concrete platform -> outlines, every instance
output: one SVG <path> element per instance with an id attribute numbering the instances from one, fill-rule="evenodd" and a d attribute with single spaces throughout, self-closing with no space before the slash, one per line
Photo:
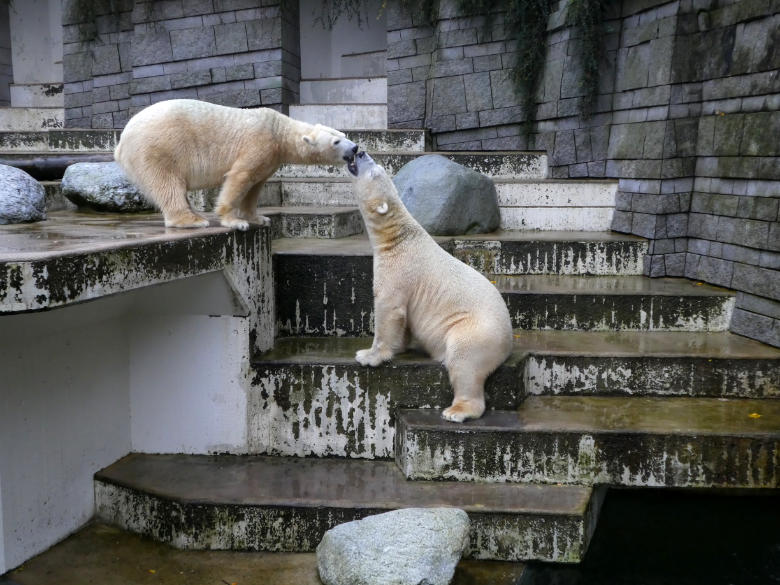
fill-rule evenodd
<path id="1" fill-rule="evenodd" d="M 184 549 L 268 550 L 282 552 L 313 552 L 326 530 L 341 523 L 397 508 L 452 506 L 464 509 L 471 519 L 470 542 L 465 557 L 494 560 L 541 560 L 551 562 L 577 562 L 583 557 L 594 527 L 604 493 L 587 487 L 519 484 L 444 484 L 436 482 L 407 482 L 392 462 L 264 457 L 154 455 L 132 454 L 96 474 L 95 479 L 97 518 Z"/>
<path id="2" fill-rule="evenodd" d="M 49 583 L 59 585 L 112 584 L 131 585 L 198 585 L 202 584 L 231 585 L 322 585 L 317 572 L 316 555 L 312 553 L 288 553 L 209 551 L 183 551 L 96 521 L 88 525 L 42 554 L 26 562 L 23 566 L 0 577 L 0 585 L 40 585 Z M 521 563 L 463 560 L 457 566 L 452 585 L 474 585 L 486 583 L 493 585 L 520 585 L 527 566 Z"/>
<path id="3" fill-rule="evenodd" d="M 396 461 L 409 479 L 439 479 L 511 482 L 546 482 L 567 484 L 651 487 L 696 487 L 775 488 L 780 484 L 780 468 L 776 465 L 780 445 L 780 400 L 758 400 L 693 398 L 590 397 L 536 396 L 526 399 L 517 411 L 490 411 L 478 420 L 456 425 L 443 421 L 436 410 L 410 410 L 400 412 L 396 439 Z"/>

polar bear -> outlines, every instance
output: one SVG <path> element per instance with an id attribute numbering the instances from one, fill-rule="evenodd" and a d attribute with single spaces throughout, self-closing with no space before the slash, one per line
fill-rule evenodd
<path id="1" fill-rule="evenodd" d="M 497 289 L 481 274 L 444 251 L 409 213 L 402 202 L 391 179 L 365 152 L 360 152 L 347 166 L 353 177 L 354 189 L 373 250 L 375 335 L 371 349 L 357 351 L 356 358 L 361 365 L 377 366 L 405 348 L 410 338 L 415 339 L 432 357 L 446 366 L 454 393 L 453 403 L 441 414 L 445 419 L 456 422 L 480 417 L 485 410 L 484 381 L 510 354 L 513 341 L 511 322 L 507 306 Z"/>
<path id="2" fill-rule="evenodd" d="M 176 99 L 155 103 L 132 117 L 123 131 L 114 156 L 128 177 L 163 213 L 166 227 L 184 228 L 204 227 L 209 224 L 207 219 L 193 212 L 186 197 L 187 190 L 221 187 L 216 207 L 222 226 L 246 230 L 250 223 L 269 224 L 268 217 L 257 215 L 257 201 L 264 183 L 283 163 L 316 164 L 339 164 L 353 159 L 358 147 L 340 132 L 328 127 L 299 122 L 269 108 L 241 109 L 222 106 L 196 100 Z"/>

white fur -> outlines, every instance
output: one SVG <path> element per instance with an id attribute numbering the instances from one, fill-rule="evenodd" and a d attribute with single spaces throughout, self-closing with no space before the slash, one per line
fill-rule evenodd
<path id="1" fill-rule="evenodd" d="M 269 218 L 257 215 L 257 201 L 264 183 L 283 163 L 320 164 L 340 164 L 355 151 L 355 145 L 340 132 L 322 125 L 315 126 L 294 120 L 269 108 L 240 109 L 221 106 L 195 100 L 181 100 L 160 101 L 135 115 L 127 124 L 115 151 L 115 158 L 127 175 L 163 213 L 167 227 L 200 227 L 208 225 L 208 220 L 192 211 L 186 197 L 186 190 L 222 187 L 216 207 L 222 225 L 247 230 L 249 223 L 269 224 Z"/>
<path id="2" fill-rule="evenodd" d="M 443 413 L 444 418 L 457 422 L 481 416 L 484 411 L 484 381 L 510 354 L 513 340 L 510 317 L 506 305 L 499 292 L 484 276 L 444 251 L 407 211 L 385 171 L 363 152 L 357 156 L 358 174 L 354 181 L 355 191 L 373 249 L 374 259 L 375 335 L 371 348 L 357 352 L 356 360 L 364 365 L 377 366 L 405 348 L 411 335 L 433 357 L 446 365 L 454 392 L 454 402 Z"/>

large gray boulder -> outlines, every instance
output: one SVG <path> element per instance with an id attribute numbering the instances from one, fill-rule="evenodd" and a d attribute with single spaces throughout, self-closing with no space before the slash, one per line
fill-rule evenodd
<path id="1" fill-rule="evenodd" d="M 500 216 L 495 186 L 490 178 L 440 155 L 426 155 L 417 158 L 402 167 L 393 179 L 403 202 L 413 217 L 432 235 L 458 235 L 491 232 L 499 228 Z"/>
<path id="2" fill-rule="evenodd" d="M 377 515 L 339 525 L 326 532 L 317 548 L 317 560 L 320 577 L 325 585 L 445 585 L 451 582 L 457 564 L 468 543 L 470 520 L 463 510 L 452 508 L 409 508 Z"/>
<path id="3" fill-rule="evenodd" d="M 116 162 L 106 162 L 104 163 L 76 163 L 67 167 L 62 180 L 62 191 L 64 196 L 80 207 L 86 207 L 97 211 L 118 212 L 142 212 L 155 209 L 144 197 L 140 192 L 129 180 Z"/>
<path id="4" fill-rule="evenodd" d="M 41 184 L 25 172 L 12 166 L 0 165 L 0 224 L 9 224 L 34 222 L 46 219 L 46 212 L 45 189 Z"/>

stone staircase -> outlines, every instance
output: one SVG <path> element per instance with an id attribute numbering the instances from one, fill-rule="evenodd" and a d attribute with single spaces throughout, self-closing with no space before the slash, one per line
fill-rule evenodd
<path id="1" fill-rule="evenodd" d="M 582 560 L 594 530 L 606 486 L 710 488 L 776 488 L 780 482 L 778 462 L 780 420 L 780 351 L 727 332 L 734 301 L 733 292 L 684 279 L 642 277 L 646 240 L 606 231 L 614 205 L 615 183 L 549 180 L 544 153 L 442 153 L 495 179 L 502 210 L 502 230 L 492 234 L 438 238 L 442 247 L 490 277 L 506 299 L 515 329 L 515 351 L 486 383 L 488 410 L 483 418 L 460 425 L 443 421 L 438 412 L 452 400 L 446 370 L 426 355 L 410 351 L 377 368 L 361 367 L 354 359 L 355 350 L 369 346 L 373 328 L 372 259 L 344 168 L 284 166 L 268 184 L 262 201 L 272 218 L 277 340 L 272 350 L 252 358 L 247 398 L 247 455 L 131 454 L 95 475 L 97 515 L 104 520 L 182 548 L 290 551 L 312 551 L 328 527 L 399 506 L 461 506 L 473 519 L 468 558 L 574 564 Z M 53 151 L 68 154 L 109 150 L 117 133 L 85 132 L 37 137 L 0 135 L 0 160 Z M 365 130 L 348 134 L 392 173 L 426 150 L 424 132 Z"/>

